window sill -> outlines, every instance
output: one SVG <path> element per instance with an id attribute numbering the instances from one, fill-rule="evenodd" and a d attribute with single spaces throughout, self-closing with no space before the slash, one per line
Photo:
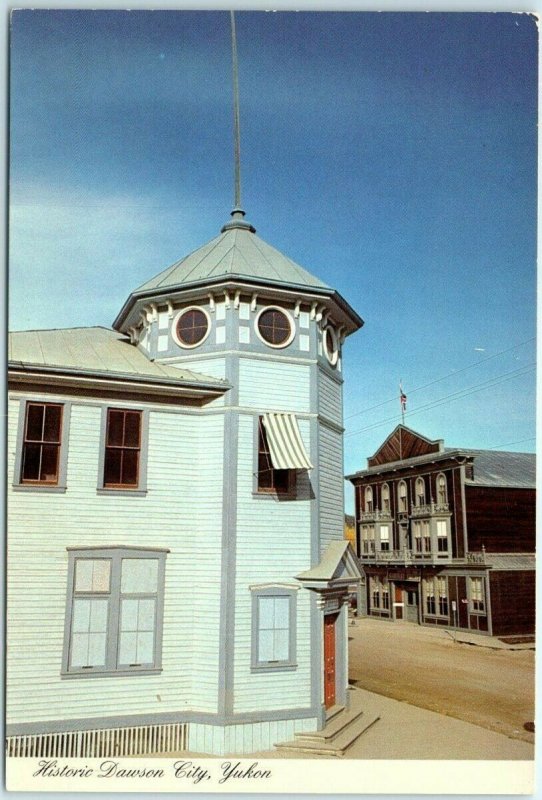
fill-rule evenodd
<path id="1" fill-rule="evenodd" d="M 127 670 L 93 671 L 77 672 L 61 672 L 61 679 L 69 679 L 105 678 L 134 676 L 143 675 L 141 676 L 157 675 L 162 673 L 162 668 L 148 668 L 150 669 Z"/>
<path id="2" fill-rule="evenodd" d="M 289 492 L 282 493 L 278 493 L 273 491 L 268 492 L 264 492 L 252 491 L 252 498 L 260 500 L 287 501 L 293 501 L 297 500 L 297 494 Z"/>
<path id="3" fill-rule="evenodd" d="M 272 664 L 269 663 L 265 664 L 253 664 L 251 667 L 251 672 L 254 673 L 284 672 L 289 672 L 297 670 L 297 663 L 289 663 L 280 662 L 282 663 Z"/>
<path id="4" fill-rule="evenodd" d="M 132 496 L 141 497 L 146 496 L 148 490 L 144 489 L 112 488 L 99 487 L 97 490 L 98 495 L 126 496 Z"/>
<path id="5" fill-rule="evenodd" d="M 42 484 L 21 483 L 19 484 L 12 484 L 12 489 L 15 491 L 49 493 L 66 493 L 67 487 L 62 485 Z"/>

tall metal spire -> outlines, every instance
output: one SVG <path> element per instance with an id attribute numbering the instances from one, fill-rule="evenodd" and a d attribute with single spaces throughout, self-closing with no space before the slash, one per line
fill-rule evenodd
<path id="1" fill-rule="evenodd" d="M 240 208 L 241 202 L 240 175 L 240 132 L 239 99 L 238 66 L 235 21 L 234 10 L 230 11 L 232 51 L 233 93 L 234 127 L 234 161 L 235 179 L 234 208 Z"/>
<path id="2" fill-rule="evenodd" d="M 254 233 L 255 229 L 249 222 L 244 220 L 245 213 L 241 207 L 240 155 L 240 130 L 239 97 L 238 69 L 237 48 L 234 10 L 230 11 L 232 54 L 233 92 L 234 130 L 234 207 L 231 213 L 232 220 L 227 223 L 222 227 L 221 232 L 236 228 L 247 230 Z"/>

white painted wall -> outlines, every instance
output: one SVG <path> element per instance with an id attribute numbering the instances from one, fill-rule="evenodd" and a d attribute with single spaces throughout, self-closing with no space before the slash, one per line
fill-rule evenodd
<path id="1" fill-rule="evenodd" d="M 188 708 L 214 712 L 217 707 L 218 662 L 217 657 L 221 563 L 223 416 L 219 414 L 186 415 L 181 408 L 174 414 L 152 405 L 149 418 L 148 492 L 145 497 L 103 496 L 97 494 L 101 404 L 78 403 L 72 406 L 68 457 L 67 490 L 64 495 L 21 490 L 9 492 L 8 595 L 8 672 L 7 723 L 172 711 Z M 67 574 L 67 546 L 114 544 L 171 548 L 166 563 L 163 656 L 162 675 L 61 680 L 60 675 L 63 644 Z M 8 486 L 12 481 L 19 402 L 14 399 L 9 401 Z M 129 407 L 145 407 L 133 402 Z"/>
<path id="2" fill-rule="evenodd" d="M 240 358 L 239 393 L 239 406 L 244 407 L 255 407 L 262 413 L 267 411 L 310 412 L 310 366 L 306 365 L 260 359 Z"/>

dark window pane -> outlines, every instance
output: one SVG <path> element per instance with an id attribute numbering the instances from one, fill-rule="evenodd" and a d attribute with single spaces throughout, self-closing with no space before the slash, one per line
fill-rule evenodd
<path id="1" fill-rule="evenodd" d="M 42 458 L 40 474 L 40 480 L 46 482 L 56 482 L 58 471 L 58 466 L 59 446 L 52 444 L 42 446 Z"/>
<path id="2" fill-rule="evenodd" d="M 123 453 L 122 466 L 121 483 L 124 485 L 137 486 L 138 480 L 138 471 L 139 451 L 135 450 L 124 450 Z"/>
<path id="3" fill-rule="evenodd" d="M 121 410 L 116 410 L 110 409 L 108 412 L 107 439 L 107 445 L 114 446 L 122 446 L 123 442 L 124 428 L 124 422 L 125 412 Z"/>
<path id="4" fill-rule="evenodd" d="M 204 338 L 207 332 L 208 326 L 207 316 L 200 310 L 194 309 L 183 314 L 180 318 L 177 325 L 177 334 L 180 340 L 184 343 L 190 345 L 196 344 Z"/>
<path id="5" fill-rule="evenodd" d="M 22 476 L 22 480 L 33 481 L 39 480 L 40 474 L 41 445 L 37 444 L 25 444 L 23 455 Z"/>
<path id="6" fill-rule="evenodd" d="M 40 405 L 28 404 L 27 409 L 26 440 L 42 441 L 43 427 L 44 405 Z"/>
<path id="7" fill-rule="evenodd" d="M 258 322 L 259 331 L 263 339 L 271 344 L 278 345 L 284 343 L 289 338 L 291 330 L 289 320 L 283 312 L 273 309 L 261 313 Z"/>
<path id="8" fill-rule="evenodd" d="M 140 412 L 126 412 L 125 421 L 124 441 L 124 445 L 128 447 L 139 447 L 140 441 L 140 424 L 141 416 Z"/>
<path id="9" fill-rule="evenodd" d="M 45 409 L 45 420 L 43 437 L 44 441 L 60 443 L 61 425 L 61 418 L 62 410 L 60 406 L 47 406 Z"/>
<path id="10" fill-rule="evenodd" d="M 114 449 L 106 448 L 105 454 L 104 473 L 104 485 L 118 485 L 121 481 L 121 457 L 122 451 L 119 449 Z"/>
<path id="11" fill-rule="evenodd" d="M 274 482 L 275 488 L 277 492 L 287 492 L 289 487 L 289 470 L 274 470 Z"/>

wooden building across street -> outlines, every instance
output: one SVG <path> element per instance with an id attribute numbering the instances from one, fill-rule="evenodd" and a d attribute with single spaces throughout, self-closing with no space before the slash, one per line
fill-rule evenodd
<path id="1" fill-rule="evenodd" d="M 535 454 L 444 447 L 443 440 L 431 440 L 400 424 L 367 461 L 367 468 L 347 477 L 355 487 L 357 553 L 363 565 L 366 581 L 362 599 L 367 614 L 383 619 L 441 626 L 500 636 L 533 634 L 535 624 Z"/>

